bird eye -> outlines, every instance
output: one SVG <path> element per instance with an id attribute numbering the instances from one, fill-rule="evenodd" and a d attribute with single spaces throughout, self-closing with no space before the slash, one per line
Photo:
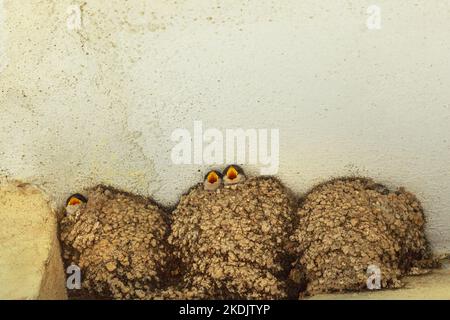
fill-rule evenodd
<path id="1" fill-rule="evenodd" d="M 212 172 L 208 174 L 207 181 L 210 183 L 214 183 L 218 181 L 218 175 L 214 172 Z"/>
<path id="2" fill-rule="evenodd" d="M 227 177 L 232 180 L 236 178 L 238 174 L 237 170 L 233 167 L 230 167 L 227 172 Z"/>

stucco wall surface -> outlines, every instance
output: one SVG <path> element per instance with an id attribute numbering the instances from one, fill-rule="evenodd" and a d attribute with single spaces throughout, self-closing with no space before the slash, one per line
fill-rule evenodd
<path id="1" fill-rule="evenodd" d="M 216 1 L 182 0 L 174 1 L 70 0 L 0 0 L 0 174 L 36 183 L 60 202 L 70 193 L 98 183 L 103 183 L 152 197 L 164 204 L 174 204 L 191 185 L 201 180 L 207 165 L 174 165 L 170 156 L 174 144 L 170 136 L 177 127 L 192 130 L 194 120 L 202 121 L 204 128 L 256 128 L 279 129 L 279 177 L 297 193 L 302 193 L 318 182 L 334 176 L 357 174 L 371 176 L 391 187 L 405 186 L 420 197 L 428 216 L 428 234 L 436 251 L 450 251 L 450 92 L 450 1 L 312 1 Z M 381 7 L 381 29 L 372 30 L 367 27 L 367 9 L 372 3 Z M 73 5 L 78 6 L 82 24 L 79 28 L 73 25 Z M 245 167 L 251 174 L 259 174 L 257 165 Z"/>

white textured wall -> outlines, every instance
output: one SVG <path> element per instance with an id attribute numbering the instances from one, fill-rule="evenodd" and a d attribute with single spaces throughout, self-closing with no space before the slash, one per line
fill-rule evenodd
<path id="1" fill-rule="evenodd" d="M 153 197 L 164 204 L 174 204 L 182 193 L 202 178 L 205 166 L 174 166 L 170 161 L 171 133 L 177 127 L 192 129 L 194 120 L 202 120 L 205 127 L 226 128 L 280 128 L 280 178 L 299 194 L 321 180 L 332 176 L 359 174 L 371 176 L 392 187 L 403 185 L 420 196 L 429 217 L 428 232 L 436 251 L 450 251 L 450 1 L 315 1 L 199 1 L 53 0 L 0 0 L 0 173 L 37 183 L 60 200 L 71 192 L 101 182 Z M 82 8 L 83 28 L 79 31 L 67 29 L 67 6 L 85 2 Z M 366 9 L 371 3 L 382 7 L 382 30 L 368 30 L 366 26 Z"/>

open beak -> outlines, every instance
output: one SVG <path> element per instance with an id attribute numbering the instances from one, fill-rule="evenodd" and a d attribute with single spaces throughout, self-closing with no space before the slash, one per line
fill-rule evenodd
<path id="1" fill-rule="evenodd" d="M 237 178 L 238 174 L 237 170 L 233 167 L 231 166 L 227 171 L 226 175 L 229 180 L 235 180 L 233 179 Z"/>
<path id="2" fill-rule="evenodd" d="M 71 205 L 72 206 L 81 204 L 81 201 L 78 199 L 74 197 L 73 197 L 69 200 L 68 205 Z"/>
<path id="3" fill-rule="evenodd" d="M 212 184 L 218 181 L 219 178 L 217 174 L 213 171 L 208 174 L 207 179 L 208 183 Z"/>

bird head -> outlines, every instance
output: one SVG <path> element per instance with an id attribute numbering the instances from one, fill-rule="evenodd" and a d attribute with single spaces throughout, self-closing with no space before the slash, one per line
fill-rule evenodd
<path id="1" fill-rule="evenodd" d="M 229 165 L 224 169 L 223 174 L 223 180 L 225 185 L 231 185 L 243 182 L 246 178 L 246 177 L 242 168 L 236 165 Z"/>
<path id="2" fill-rule="evenodd" d="M 219 172 L 215 170 L 211 170 L 205 175 L 204 182 L 204 189 L 209 191 L 213 191 L 217 189 L 221 186 L 222 182 L 222 174 Z"/>
<path id="3" fill-rule="evenodd" d="M 70 196 L 66 201 L 66 212 L 68 215 L 73 213 L 77 211 L 81 208 L 87 203 L 87 199 L 82 195 L 77 193 Z"/>

